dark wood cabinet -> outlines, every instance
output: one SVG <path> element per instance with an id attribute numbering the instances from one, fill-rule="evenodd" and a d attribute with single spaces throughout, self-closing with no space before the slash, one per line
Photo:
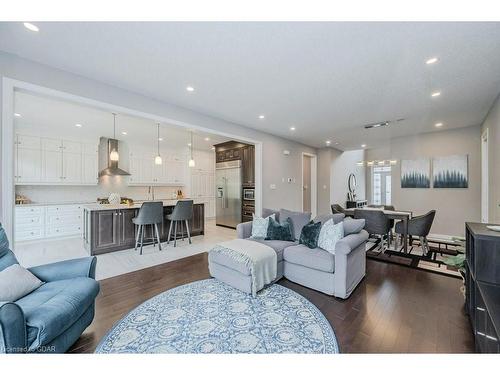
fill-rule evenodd
<path id="1" fill-rule="evenodd" d="M 137 228 L 132 220 L 138 214 L 138 208 L 125 208 L 114 210 L 95 210 L 93 211 L 85 210 L 84 215 L 85 220 L 84 225 L 84 245 L 91 255 L 96 255 L 121 250 L 133 248 L 135 244 L 135 240 L 137 232 Z M 193 217 L 189 223 L 191 236 L 204 235 L 204 204 L 195 204 L 193 207 Z M 160 238 L 162 242 L 167 240 L 170 221 L 165 217 L 172 212 L 174 206 L 164 206 L 164 220 L 158 227 L 160 234 Z M 149 238 L 153 236 L 152 228 L 148 224 L 145 228 L 144 236 Z M 178 237 L 180 237 L 180 229 L 178 229 Z"/>
<path id="2" fill-rule="evenodd" d="M 255 187 L 255 148 L 252 144 L 243 148 L 242 153 L 242 185 L 245 187 Z"/>
<path id="3" fill-rule="evenodd" d="M 91 224 L 92 238 L 90 243 L 94 250 L 92 254 L 99 254 L 104 253 L 120 244 L 119 234 L 120 234 L 119 226 L 120 222 L 118 216 L 118 212 L 115 210 L 107 210 L 103 211 L 96 211 L 91 213 Z"/>
<path id="4" fill-rule="evenodd" d="M 466 262 L 465 267 L 466 305 L 475 338 L 476 351 L 487 353 L 500 353 L 500 234 L 487 229 L 486 224 L 478 223 L 466 223 Z"/>

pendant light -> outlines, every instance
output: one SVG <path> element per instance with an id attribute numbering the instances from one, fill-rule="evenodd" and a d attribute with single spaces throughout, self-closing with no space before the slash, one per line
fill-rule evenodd
<path id="1" fill-rule="evenodd" d="M 157 155 L 154 160 L 155 164 L 158 165 L 162 165 L 162 159 L 160 155 L 160 125 L 161 124 L 157 123 Z"/>
<path id="2" fill-rule="evenodd" d="M 119 155 L 117 150 L 115 149 L 117 148 L 113 148 L 110 152 L 110 153 L 109 157 L 111 161 L 119 161 Z M 113 139 L 116 139 L 116 113 L 112 113 L 113 115 Z"/>
<path id="3" fill-rule="evenodd" d="M 190 159 L 188 165 L 188 166 L 192 168 L 195 167 L 195 162 L 193 156 L 193 145 L 194 147 L 193 140 L 193 133 L 191 130 L 191 135 L 190 152 Z"/>

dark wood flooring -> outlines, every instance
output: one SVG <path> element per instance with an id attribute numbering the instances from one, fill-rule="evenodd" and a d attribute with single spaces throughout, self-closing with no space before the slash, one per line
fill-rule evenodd
<path id="1" fill-rule="evenodd" d="M 319 308 L 330 322 L 335 331 L 342 353 L 466 353 L 474 351 L 474 343 L 470 324 L 463 308 L 464 302 L 459 290 L 462 281 L 456 279 L 406 267 L 367 259 L 367 275 L 348 300 L 337 299 L 298 285 L 286 280 L 280 280 L 280 284 L 292 289 L 307 298 Z M 96 301 L 96 313 L 94 321 L 69 351 L 76 353 L 88 353 L 93 351 L 106 332 L 121 318 L 132 309 L 144 301 L 168 289 L 197 280 L 208 278 L 207 254 L 205 253 L 100 281 L 101 291 Z"/>

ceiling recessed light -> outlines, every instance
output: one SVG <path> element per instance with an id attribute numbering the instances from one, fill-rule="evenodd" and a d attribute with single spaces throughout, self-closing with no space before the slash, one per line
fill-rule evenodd
<path id="1" fill-rule="evenodd" d="M 39 28 L 35 25 L 31 23 L 27 22 L 24 22 L 23 24 L 25 27 L 26 28 L 31 31 L 38 32 L 39 30 Z"/>
<path id="2" fill-rule="evenodd" d="M 427 65 L 430 65 L 435 63 L 439 60 L 438 59 L 437 57 L 434 57 L 429 59 L 426 62 Z"/>
<path id="3" fill-rule="evenodd" d="M 295 131 L 297 129 L 294 127 L 290 127 L 290 128 L 291 131 Z"/>
<path id="4" fill-rule="evenodd" d="M 191 147 L 191 143 L 186 144 L 190 147 Z"/>
<path id="5" fill-rule="evenodd" d="M 327 144 L 325 145 L 329 145 L 332 143 L 330 142 L 332 141 L 328 140 L 324 142 Z"/>
<path id="6" fill-rule="evenodd" d="M 81 128 L 82 126 L 83 125 L 78 123 L 74 125 L 77 126 L 75 127 Z"/>
<path id="7" fill-rule="evenodd" d="M 339 142 L 335 142 L 335 145 L 339 145 Z"/>
<path id="8" fill-rule="evenodd" d="M 210 139 L 211 138 L 207 137 L 206 136 L 205 141 L 210 141 Z"/>
<path id="9" fill-rule="evenodd" d="M 14 116 L 17 117 L 21 117 L 21 114 L 17 113 L 14 113 Z"/>
<path id="10" fill-rule="evenodd" d="M 364 148 L 366 147 L 366 144 L 362 144 L 361 147 Z"/>
<path id="11" fill-rule="evenodd" d="M 441 95 L 441 92 L 437 91 L 435 92 L 434 92 L 430 95 L 433 97 L 437 97 Z"/>
<path id="12" fill-rule="evenodd" d="M 195 91 L 194 87 L 190 86 L 187 86 L 186 89 L 187 91 L 191 92 Z"/>
<path id="13" fill-rule="evenodd" d="M 121 133 L 122 135 L 126 135 L 129 134 L 125 131 L 122 131 Z"/>
<path id="14" fill-rule="evenodd" d="M 260 119 L 264 119 L 265 117 L 265 115 L 259 115 L 258 118 Z"/>
<path id="15" fill-rule="evenodd" d="M 435 126 L 435 127 L 439 127 L 438 128 L 443 126 L 443 123 L 439 122 L 440 123 L 436 123 Z"/>
<path id="16" fill-rule="evenodd" d="M 159 141 L 163 141 L 163 138 L 159 137 L 158 139 Z"/>

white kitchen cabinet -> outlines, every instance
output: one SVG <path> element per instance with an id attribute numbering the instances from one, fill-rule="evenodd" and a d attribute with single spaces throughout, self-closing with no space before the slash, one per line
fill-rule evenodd
<path id="1" fill-rule="evenodd" d="M 69 205 L 30 206 L 16 206 L 15 211 L 15 241 L 23 241 L 66 236 L 81 236 L 83 232 L 83 205 Z"/>
<path id="2" fill-rule="evenodd" d="M 62 154 L 61 150 L 58 151 L 44 150 L 42 152 L 42 182 L 47 183 L 63 183 L 63 174 L 62 167 L 63 169 L 62 158 Z"/>
<path id="3" fill-rule="evenodd" d="M 82 183 L 82 153 L 76 153 L 63 151 L 63 172 L 62 176 L 63 182 L 75 184 Z"/>
<path id="4" fill-rule="evenodd" d="M 15 182 L 26 183 L 36 183 L 41 181 L 41 150 L 37 149 L 23 148 L 19 147 L 16 154 L 17 154 L 15 170 Z"/>
<path id="5" fill-rule="evenodd" d="M 176 186 L 184 186 L 186 183 L 187 161 L 183 158 L 177 155 L 172 155 L 162 154 L 162 164 L 157 166 L 154 162 L 155 155 L 147 153 L 131 152 L 129 156 L 129 172 L 131 175 L 129 178 L 129 186 L 153 185 Z"/>
<path id="6" fill-rule="evenodd" d="M 98 184 L 98 148 L 97 143 L 85 143 L 49 138 L 43 138 L 18 134 L 16 138 L 15 171 L 15 180 L 16 184 L 32 185 L 66 185 Z"/>

